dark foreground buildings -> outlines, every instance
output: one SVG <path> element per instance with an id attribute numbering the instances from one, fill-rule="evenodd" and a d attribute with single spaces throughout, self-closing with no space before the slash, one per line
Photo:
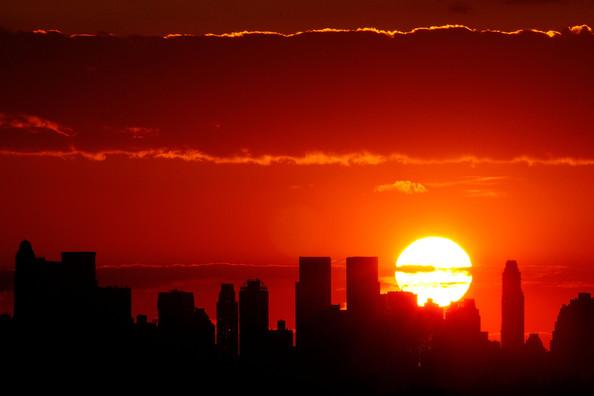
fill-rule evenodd
<path id="1" fill-rule="evenodd" d="M 193 293 L 176 290 L 159 293 L 157 302 L 159 319 L 158 326 L 161 333 L 163 342 L 174 348 L 189 350 L 196 354 L 196 358 L 207 358 L 214 353 L 215 337 L 215 327 L 209 318 L 206 312 L 203 308 L 196 308 Z"/>
<path id="2" fill-rule="evenodd" d="M 63 252 L 61 262 L 55 262 L 36 257 L 30 242 L 22 241 L 17 252 L 14 280 L 14 319 L 24 324 L 69 330 L 80 327 L 94 327 L 98 326 L 122 328 L 132 324 L 131 305 L 131 292 L 129 288 L 109 287 L 105 288 L 97 286 L 94 252 Z"/>
<path id="3" fill-rule="evenodd" d="M 331 259 L 327 257 L 300 257 L 299 278 L 296 284 L 296 316 L 297 338 L 281 319 L 272 330 L 269 324 L 269 291 L 260 279 L 247 280 L 241 287 L 237 297 L 234 284 L 222 284 L 217 302 L 216 329 L 205 310 L 196 306 L 195 293 L 178 290 L 161 292 L 158 297 L 158 321 L 151 322 L 143 315 L 131 319 L 131 293 L 129 288 L 97 286 L 94 252 L 65 252 L 60 262 L 52 262 L 35 256 L 30 243 L 23 240 L 16 255 L 14 317 L 0 316 L 0 337 L 4 362 L 11 362 L 2 372 L 9 381 L 24 372 L 37 378 L 57 379 L 60 390 L 74 378 L 112 390 L 128 386 L 135 391 L 154 391 L 157 384 L 172 394 L 196 387 L 200 393 L 235 394 L 255 391 L 259 394 L 302 394 L 306 392 L 334 394 L 380 394 L 385 395 L 468 394 L 573 394 L 584 390 L 590 395 L 594 389 L 594 299 L 585 292 L 562 307 L 556 322 L 550 353 L 546 351 L 538 335 L 530 334 L 524 343 L 524 301 L 518 264 L 511 260 L 504 266 L 502 294 L 502 345 L 489 340 L 486 332 L 481 331 L 481 317 L 474 300 L 466 298 L 443 309 L 430 301 L 423 307 L 416 306 L 416 295 L 405 292 L 380 293 L 378 280 L 378 262 L 376 257 L 347 257 L 347 310 L 331 303 Z M 54 364 L 59 355 L 61 364 Z"/>

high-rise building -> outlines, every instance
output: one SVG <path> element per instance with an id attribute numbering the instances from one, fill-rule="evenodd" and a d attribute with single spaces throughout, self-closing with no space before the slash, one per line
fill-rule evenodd
<path id="1" fill-rule="evenodd" d="M 569 368 L 587 368 L 589 373 L 594 372 L 594 299 L 590 293 L 579 293 L 577 298 L 571 299 L 569 303 L 562 306 L 556 320 L 551 342 L 551 352 L 559 363 Z"/>
<path id="2" fill-rule="evenodd" d="M 357 315 L 373 313 L 378 305 L 380 292 L 378 278 L 378 257 L 348 257 L 346 263 L 347 299 L 347 307 L 348 311 Z"/>
<path id="3" fill-rule="evenodd" d="M 258 352 L 265 348 L 269 326 L 269 299 L 268 290 L 259 279 L 248 280 L 241 288 L 239 295 L 239 315 L 240 353 L 242 357 L 252 358 L 258 355 Z"/>
<path id="4" fill-rule="evenodd" d="M 524 296 L 521 285 L 521 274 L 518 268 L 517 261 L 510 260 L 506 262 L 502 277 L 502 310 L 501 333 L 501 345 L 503 350 L 512 351 L 517 351 L 522 348 L 524 341 Z"/>
<path id="5" fill-rule="evenodd" d="M 235 292 L 233 284 L 222 284 L 218 297 L 217 306 L 217 344 L 219 349 L 229 356 L 237 356 L 238 350 L 238 304 L 235 297 Z"/>
<path id="6" fill-rule="evenodd" d="M 331 257 L 299 257 L 299 279 L 296 285 L 296 345 L 301 350 L 315 348 L 317 331 L 315 327 L 316 319 L 321 313 L 330 309 L 331 305 Z"/>
<path id="7" fill-rule="evenodd" d="M 23 240 L 20 244 L 17 252 L 15 261 L 14 286 L 14 303 L 13 314 L 16 320 L 21 321 L 26 321 L 36 316 L 37 306 L 36 295 L 40 292 L 39 288 L 44 286 L 40 284 L 39 276 L 36 272 L 39 265 L 31 244 L 28 240 Z"/>

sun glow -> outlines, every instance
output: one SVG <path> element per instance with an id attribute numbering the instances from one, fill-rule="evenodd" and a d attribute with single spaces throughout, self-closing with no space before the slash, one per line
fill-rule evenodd
<path id="1" fill-rule="evenodd" d="M 397 284 L 404 291 L 415 293 L 417 297 L 418 305 L 425 305 L 428 299 L 443 307 L 461 299 L 468 290 L 472 281 L 472 276 L 470 272 L 472 265 L 469 255 L 457 244 L 449 239 L 441 237 L 427 237 L 415 241 L 406 248 L 397 259 L 395 276 Z"/>

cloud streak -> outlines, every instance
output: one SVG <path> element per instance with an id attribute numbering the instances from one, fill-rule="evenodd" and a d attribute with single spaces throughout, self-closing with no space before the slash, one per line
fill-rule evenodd
<path id="1" fill-rule="evenodd" d="M 375 27 L 367 26 L 353 29 L 325 27 L 325 28 L 303 30 L 290 33 L 286 33 L 270 30 L 250 30 L 234 31 L 223 33 L 207 33 L 203 34 L 181 33 L 168 33 L 161 36 L 165 40 L 180 39 L 188 39 L 205 37 L 216 38 L 243 38 L 251 36 L 273 36 L 285 38 L 297 37 L 309 34 L 324 33 L 373 33 L 391 38 L 394 38 L 428 32 L 436 31 L 453 30 L 465 31 L 470 33 L 493 34 L 510 36 L 509 35 L 535 34 L 546 36 L 550 38 L 559 37 L 565 34 L 571 34 L 592 33 L 592 29 L 587 24 L 569 26 L 566 31 L 533 29 L 529 28 L 510 30 L 479 28 L 475 28 L 461 24 L 443 24 L 445 25 L 423 26 L 417 27 L 407 30 L 398 30 L 380 29 Z M 84 34 L 77 33 L 68 35 L 56 29 L 37 29 L 31 32 L 40 35 L 59 35 L 70 38 L 89 38 L 106 35 Z M 472 9 L 463 3 L 457 3 L 451 6 L 452 11 L 465 13 Z M 109 34 L 108 36 L 117 37 L 117 35 Z"/>
<path id="2" fill-rule="evenodd" d="M 505 179 L 505 176 L 479 176 L 477 177 L 469 177 L 456 180 L 437 182 L 431 182 L 423 183 L 406 180 L 397 180 L 396 182 L 388 184 L 382 184 L 375 187 L 374 192 L 391 192 L 395 191 L 410 195 L 412 194 L 425 193 L 429 191 L 429 188 L 434 189 L 442 189 L 462 186 L 471 187 L 464 190 L 464 194 L 469 197 L 482 198 L 495 198 L 501 196 L 503 193 L 494 190 L 493 186 Z"/>
<path id="3" fill-rule="evenodd" d="M 65 137 L 70 137 L 74 135 L 74 132 L 69 128 L 59 124 L 59 123 L 34 115 L 27 114 L 19 115 L 11 115 L 0 112 L 0 129 L 17 129 L 26 131 L 30 133 L 39 133 L 43 131 Z"/>
<path id="4" fill-rule="evenodd" d="M 423 184 L 415 182 L 408 180 L 398 180 L 393 183 L 389 184 L 384 184 L 380 185 L 375 188 L 375 192 L 388 192 L 395 191 L 410 195 L 415 194 L 423 193 L 427 192 L 427 188 Z"/>
<path id="5" fill-rule="evenodd" d="M 73 148 L 65 151 L 57 150 L 31 151 L 0 150 L 0 156 L 15 157 L 32 157 L 68 159 L 83 159 L 95 161 L 104 161 L 116 157 L 138 160 L 174 160 L 221 165 L 246 165 L 269 166 L 280 165 L 303 166 L 377 166 L 387 164 L 392 164 L 412 166 L 465 165 L 472 167 L 483 165 L 493 165 L 506 166 L 513 165 L 533 167 L 541 166 L 589 167 L 594 166 L 594 158 L 520 156 L 509 158 L 500 158 L 470 156 L 458 156 L 435 158 L 431 157 L 411 156 L 399 153 L 381 154 L 364 151 L 347 153 L 313 152 L 300 155 L 269 154 L 253 155 L 248 152 L 232 155 L 215 155 L 196 150 L 177 150 L 157 149 L 132 151 L 124 150 L 85 151 Z M 503 176 L 471 178 L 465 180 L 428 183 L 424 184 L 406 180 L 397 181 L 391 184 L 378 186 L 380 192 L 394 190 L 405 192 L 409 190 L 414 193 L 424 192 L 430 187 L 438 188 L 459 185 L 489 183 L 502 180 Z"/>
<path id="6" fill-rule="evenodd" d="M 316 33 L 373 33 L 386 36 L 390 38 L 394 38 L 426 32 L 446 30 L 456 30 L 465 31 L 471 33 L 493 34 L 504 35 L 519 35 L 531 33 L 546 36 L 550 38 L 559 37 L 565 33 L 555 30 L 521 29 L 510 31 L 491 29 L 478 29 L 459 24 L 447 24 L 445 25 L 419 27 L 408 30 L 388 30 L 371 27 L 362 27 L 354 29 L 340 29 L 332 28 L 314 29 L 290 33 L 283 33 L 272 31 L 251 31 L 247 30 L 243 31 L 224 33 L 208 33 L 203 36 L 207 37 L 228 38 L 240 38 L 260 35 L 275 36 L 287 38 L 296 37 L 307 34 Z M 574 33 L 593 32 L 588 25 L 577 25 L 568 27 L 567 32 Z M 177 38 L 200 37 L 194 35 L 184 34 L 168 34 L 163 37 L 167 39 Z"/>

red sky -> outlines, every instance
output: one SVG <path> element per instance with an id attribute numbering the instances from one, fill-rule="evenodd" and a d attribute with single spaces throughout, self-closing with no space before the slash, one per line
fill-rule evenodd
<path id="1" fill-rule="evenodd" d="M 13 30 L 58 29 L 68 33 L 95 33 L 100 31 L 122 34 L 160 35 L 175 32 L 199 34 L 249 30 L 268 30 L 289 33 L 316 28 L 355 28 L 363 26 L 372 26 L 384 29 L 410 29 L 421 26 L 434 26 L 454 23 L 484 28 L 511 30 L 524 28 L 559 29 L 569 26 L 584 23 L 594 26 L 594 1 L 590 0 L 353 0 L 151 0 L 136 1 L 102 0 L 4 0 L 0 17 L 0 25 Z"/>
<path id="2" fill-rule="evenodd" d="M 214 317 L 214 302 L 220 282 L 260 276 L 271 290 L 271 320 L 286 318 L 293 327 L 293 290 L 298 255 L 331 255 L 335 261 L 334 303 L 344 303 L 344 260 L 349 255 L 378 255 L 383 290 L 393 289 L 394 262 L 399 252 L 415 239 L 432 234 L 453 238 L 469 252 L 475 266 L 469 297 L 476 298 L 484 326 L 496 339 L 499 327 L 500 275 L 507 258 L 517 259 L 524 278 L 528 332 L 550 332 L 560 305 L 579 291 L 594 291 L 594 255 L 589 248 L 594 230 L 594 150 L 592 99 L 594 88 L 594 36 L 588 28 L 568 30 L 562 25 L 587 22 L 552 9 L 592 7 L 592 2 L 491 2 L 470 6 L 468 12 L 436 11 L 448 23 L 475 21 L 476 28 L 445 28 L 407 33 L 357 32 L 318 32 L 295 35 L 247 35 L 240 37 L 130 37 L 118 36 L 70 37 L 69 33 L 108 30 L 118 33 L 220 32 L 254 28 L 286 32 L 321 26 L 348 27 L 371 25 L 378 10 L 363 10 L 359 24 L 352 14 L 313 17 L 261 18 L 270 24 L 252 23 L 236 14 L 193 29 L 179 12 L 179 24 L 165 17 L 153 26 L 139 17 L 124 28 L 116 23 L 130 10 L 87 19 L 74 8 L 60 16 L 36 8 L 49 22 L 32 14 L 34 8 L 10 5 L 0 24 L 14 30 L 57 28 L 67 33 L 0 33 L 0 181 L 0 269 L 11 270 L 19 240 L 29 238 L 38 254 L 57 260 L 60 250 L 97 250 L 100 282 L 134 287 L 134 311 L 155 314 L 156 291 L 178 287 L 197 292 L 197 301 Z M 515 28 L 502 11 L 486 19 L 478 11 L 487 4 L 500 10 L 533 8 L 542 23 L 524 19 L 525 25 L 559 33 L 528 31 L 511 34 L 483 30 Z M 417 27 L 443 20 L 421 13 L 421 2 L 409 10 Z M 378 18 L 376 26 L 405 31 L 410 26 L 399 22 Z M 0 300 L 0 309 L 6 310 L 10 303 L 7 291 Z M 6 273 L 0 277 L 0 289 L 9 290 Z"/>

